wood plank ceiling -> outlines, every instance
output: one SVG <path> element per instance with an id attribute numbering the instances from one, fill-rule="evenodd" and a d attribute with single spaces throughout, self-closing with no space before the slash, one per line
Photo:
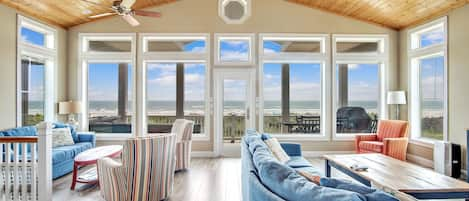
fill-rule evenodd
<path id="1" fill-rule="evenodd" d="M 449 11 L 463 6 L 469 2 L 469 0 L 286 0 L 290 2 L 307 6 L 313 8 L 335 13 L 339 15 L 351 17 L 360 20 L 369 22 L 391 28 L 399 30 L 445 14 Z"/>
<path id="2" fill-rule="evenodd" d="M 337 14 L 399 30 L 406 27 L 411 26 L 444 14 L 449 11 L 463 6 L 469 2 L 469 0 L 286 0 L 286 1 Z M 66 28 L 92 21 L 97 19 L 90 19 L 87 17 L 109 11 L 105 8 L 112 6 L 112 0 L 88 0 L 104 6 L 104 7 L 80 0 L 0 0 L 0 3 L 7 5 L 27 14 L 49 23 Z M 140 9 L 162 5 L 168 3 L 174 2 L 179 0 L 138 0 L 132 8 Z"/>
<path id="3" fill-rule="evenodd" d="M 61 27 L 66 28 L 92 21 L 97 20 L 88 18 L 90 16 L 103 13 L 110 12 L 107 8 L 111 8 L 114 0 L 36 0 L 0 0 L 0 2 L 8 6 L 16 9 L 31 16 L 41 20 Z M 131 7 L 134 9 L 140 9 L 157 6 L 176 1 L 177 0 L 137 0 L 135 4 Z"/>

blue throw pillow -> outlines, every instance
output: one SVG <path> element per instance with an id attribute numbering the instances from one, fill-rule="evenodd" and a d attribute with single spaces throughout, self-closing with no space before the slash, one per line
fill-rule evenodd
<path id="1" fill-rule="evenodd" d="M 341 189 L 349 191 L 357 192 L 357 193 L 361 194 L 367 198 L 367 201 L 397 201 L 399 200 L 390 195 L 382 191 L 364 185 L 359 183 L 355 183 L 350 181 L 322 177 L 320 181 L 321 186 L 329 187 L 337 189 Z"/>
<path id="2" fill-rule="evenodd" d="M 71 133 L 74 143 L 78 143 L 79 141 L 78 136 L 74 127 L 68 124 L 66 124 L 57 122 L 55 123 L 54 124 L 54 128 L 70 128 Z"/>
<path id="3" fill-rule="evenodd" d="M 261 139 L 264 141 L 272 138 L 270 134 L 264 133 L 261 135 Z"/>

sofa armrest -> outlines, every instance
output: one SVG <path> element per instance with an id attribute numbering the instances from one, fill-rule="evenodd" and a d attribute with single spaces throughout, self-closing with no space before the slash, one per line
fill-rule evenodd
<path id="1" fill-rule="evenodd" d="M 80 143 L 81 142 L 91 142 L 93 147 L 97 146 L 96 145 L 96 135 L 94 133 L 86 132 L 77 132 L 78 138 Z"/>
<path id="2" fill-rule="evenodd" d="M 301 147 L 301 145 L 296 143 L 280 143 L 284 151 L 290 156 L 302 156 Z"/>
<path id="3" fill-rule="evenodd" d="M 402 137 L 400 138 L 384 138 L 383 141 L 383 154 L 393 157 L 400 160 L 406 160 L 406 155 L 408 143 L 408 138 L 406 137 Z"/>
<path id="4" fill-rule="evenodd" d="M 359 152 L 360 154 L 359 145 L 361 141 L 377 141 L 377 135 L 375 134 L 356 134 L 355 137 L 355 149 L 358 154 Z"/>

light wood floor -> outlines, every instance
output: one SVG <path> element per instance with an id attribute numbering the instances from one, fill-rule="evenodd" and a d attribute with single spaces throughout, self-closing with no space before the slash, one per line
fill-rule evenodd
<path id="1" fill-rule="evenodd" d="M 190 170 L 176 173 L 173 193 L 168 200 L 171 201 L 241 201 L 242 197 L 241 192 L 241 162 L 239 158 L 193 158 L 191 162 L 191 166 Z M 53 195 L 54 201 L 104 201 L 100 196 L 98 187 L 80 191 L 70 191 L 70 186 L 72 178 L 71 173 L 59 179 L 54 181 L 54 189 Z M 319 167 L 324 172 L 324 160 L 319 158 L 310 158 L 309 160 L 313 166 Z M 346 178 L 350 179 L 349 177 L 337 171 L 332 170 L 332 177 Z M 82 186 L 77 183 L 78 190 Z"/>

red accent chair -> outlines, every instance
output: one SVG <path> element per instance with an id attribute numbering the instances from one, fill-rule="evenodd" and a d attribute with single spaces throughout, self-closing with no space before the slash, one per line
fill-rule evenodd
<path id="1" fill-rule="evenodd" d="M 408 143 L 408 121 L 392 120 L 379 120 L 378 124 L 377 133 L 373 134 L 364 134 L 356 135 L 355 140 L 355 147 L 357 153 L 381 153 L 392 157 L 401 160 L 405 161 Z"/>

